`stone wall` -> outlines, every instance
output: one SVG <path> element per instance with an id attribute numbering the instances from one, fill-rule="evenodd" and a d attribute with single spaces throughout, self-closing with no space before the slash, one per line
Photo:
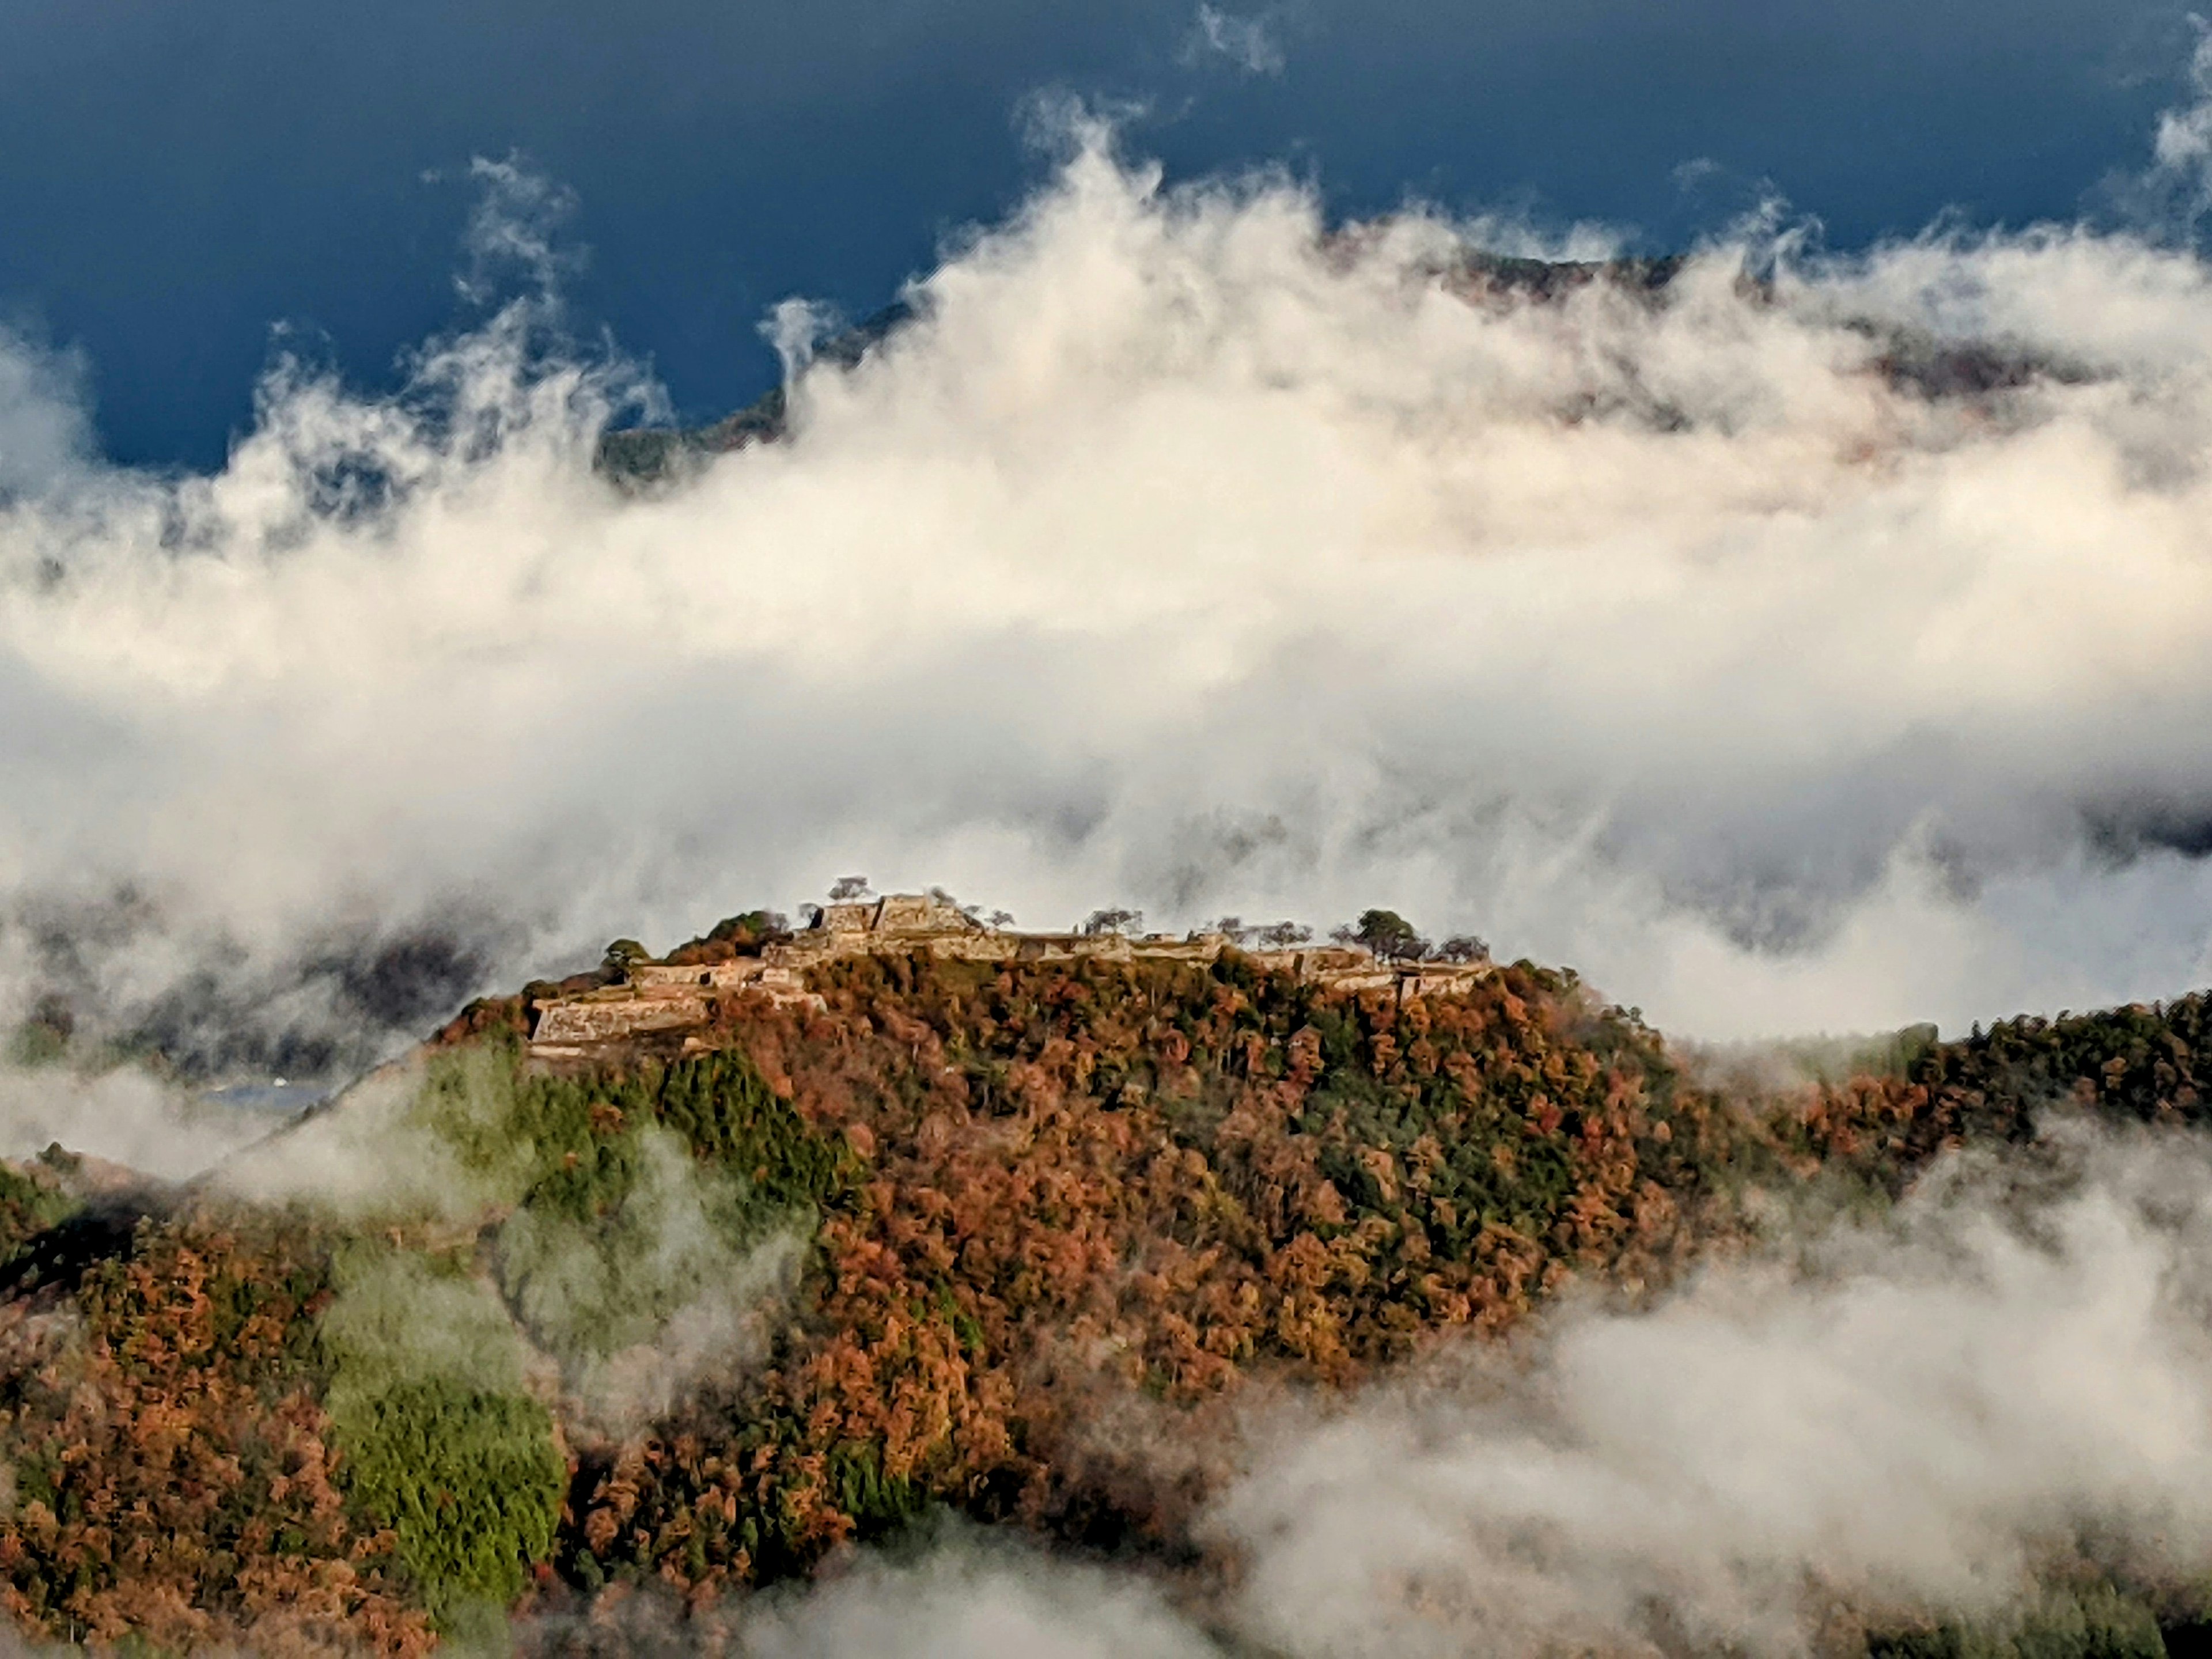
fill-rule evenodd
<path id="1" fill-rule="evenodd" d="M 532 1051 L 578 1050 L 659 1032 L 683 1030 L 707 1024 L 714 1012 L 710 990 L 753 991 L 776 1001 L 805 1001 L 822 1006 L 822 999 L 806 991 L 801 974 L 788 966 L 754 958 L 679 970 L 687 976 L 681 981 L 633 979 L 632 984 L 566 997 L 548 998 L 533 1004 L 529 1041 Z M 665 969 L 666 964 L 639 964 Z"/>
<path id="2" fill-rule="evenodd" d="M 983 962 L 1168 961 L 1211 963 L 1232 945 L 1224 934 L 1205 933 L 1190 936 L 1017 933 L 991 928 L 933 895 L 896 895 L 873 901 L 823 906 L 815 926 L 786 941 L 766 945 L 761 956 L 705 965 L 634 964 L 625 985 L 534 1004 L 532 1049 L 575 1051 L 638 1036 L 705 1024 L 713 1014 L 708 992 L 752 991 L 781 1001 L 822 1001 L 806 989 L 806 971 L 834 960 L 864 955 L 924 951 L 941 958 Z M 1488 963 L 1388 964 L 1361 947 L 1331 945 L 1249 952 L 1256 965 L 1342 989 L 1389 992 L 1401 998 L 1447 994 L 1493 971 Z"/>
<path id="3" fill-rule="evenodd" d="M 532 1046 L 598 1044 L 648 1032 L 685 1029 L 704 1024 L 709 1013 L 704 996 L 662 994 L 651 996 L 589 994 L 580 998 L 549 1000 L 536 1004 L 536 1017 L 529 1036 Z"/>
<path id="4" fill-rule="evenodd" d="M 636 963 L 629 968 L 626 977 L 628 986 L 641 990 L 680 988 L 735 988 L 756 981 L 769 970 L 768 963 L 761 957 L 740 957 L 727 962 L 681 966 L 662 963 Z"/>
<path id="5" fill-rule="evenodd" d="M 984 926 L 951 903 L 933 895 L 892 895 L 879 901 L 872 930 L 880 934 L 980 934 L 986 931 Z"/>

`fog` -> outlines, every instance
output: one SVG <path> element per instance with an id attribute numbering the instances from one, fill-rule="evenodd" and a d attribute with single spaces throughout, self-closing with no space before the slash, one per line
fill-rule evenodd
<path id="1" fill-rule="evenodd" d="M 735 1602 L 667 1644 L 758 1655 L 1272 1654 L 1294 1659 L 1556 1653 L 1801 1655 L 1864 1650 L 1863 1635 L 1961 1621 L 1996 1639 L 2039 1621 L 2046 1651 L 2135 1651 L 2053 1633 L 2087 1622 L 2154 1643 L 2153 1613 L 2183 1622 L 2199 1608 L 2212 1525 L 2212 1154 L 2201 1139 L 2060 1135 L 2034 1152 L 1954 1156 L 1896 1209 L 1782 1234 L 1756 1257 L 1715 1263 L 1653 1307 L 1630 1312 L 1571 1298 L 1504 1345 L 1470 1340 L 1347 1397 L 1255 1405 L 1232 1459 L 1242 1465 L 1199 1525 L 1208 1570 L 1076 1562 L 957 1527 L 833 1559 L 817 1583 Z M 648 1598 L 599 1615 L 637 1632 L 668 1613 Z M 526 1631 L 545 1651 L 568 1651 L 555 1620 Z M 2081 1588 L 2103 1575 L 2134 1600 Z"/>
<path id="2" fill-rule="evenodd" d="M 88 1030 L 136 1033 L 210 1071 L 334 1073 L 392 1050 L 473 993 L 589 962 L 617 933 L 664 947 L 742 908 L 802 902 L 848 869 L 890 889 L 937 884 L 1043 927 L 1119 902 L 1176 927 L 1225 913 L 1330 924 L 1375 903 L 1580 972 L 1669 1030 L 1712 1038 L 1975 1018 L 2178 992 L 2209 976 L 2212 661 L 2212 289 L 2196 256 L 2147 229 L 1949 230 L 1842 258 L 1777 211 L 1697 252 L 1663 289 L 1597 281 L 1536 300 L 1469 279 L 1464 252 L 1594 252 L 1423 212 L 1333 228 L 1303 187 L 1271 173 L 1170 187 L 1079 113 L 1054 180 L 1006 221 L 963 234 L 906 294 L 915 314 L 854 368 L 794 361 L 790 433 L 641 496 L 593 474 L 601 428 L 659 405 L 648 377 L 612 347 L 577 343 L 560 308 L 559 189 L 489 165 L 465 286 L 518 295 L 420 350 L 402 396 L 374 400 L 283 362 L 221 472 L 173 478 L 114 470 L 89 451 L 74 365 L 0 342 L 0 986 L 15 1018 L 58 997 Z M 2170 199 L 2201 161 L 2179 112 L 2157 147 Z"/>
<path id="3" fill-rule="evenodd" d="M 1285 1653 L 1321 1655 L 1531 1650 L 1549 1643 L 1808 1651 L 1838 1612 L 1879 1626 L 1945 1616 L 2000 1626 L 2088 1563 L 2156 1597 L 2194 1583 L 2212 1536 L 2205 1480 L 2212 1454 L 2212 1347 L 2205 1334 L 2212 1172 L 2201 1142 L 2075 1142 L 2034 1158 L 1957 1158 L 1884 1223 L 1836 1227 L 1805 1245 L 1800 1261 L 1716 1267 L 1648 1316 L 1566 1311 L 1551 1317 L 1516 1361 L 1473 1356 L 1464 1371 L 1367 1400 L 1334 1422 L 1291 1434 L 1223 1508 L 1216 1526 L 1254 1553 L 1240 1607 L 1256 1632 Z"/>

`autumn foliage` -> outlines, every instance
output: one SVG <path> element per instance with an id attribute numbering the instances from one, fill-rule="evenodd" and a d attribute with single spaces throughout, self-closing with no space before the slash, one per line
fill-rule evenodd
<path id="1" fill-rule="evenodd" d="M 0 1535 L 0 1596 L 18 1627 L 41 1638 L 115 1643 L 128 1636 L 170 1651 L 243 1643 L 265 1653 L 423 1653 L 433 1641 L 428 1623 L 392 1579 L 389 1537 L 356 1521 L 334 1480 L 335 1461 L 308 1348 L 322 1274 L 313 1253 L 275 1238 L 148 1224 L 128 1255 L 88 1274 L 71 1301 L 47 1309 L 19 1302 L 0 1316 L 6 1375 L 0 1396 L 14 1498 Z"/>
<path id="2" fill-rule="evenodd" d="M 1817 1082 L 1735 1086 L 1686 1066 L 1635 1015 L 1603 1005 L 1565 972 L 1503 965 L 1440 996 L 1321 986 L 1230 951 L 1219 960 L 988 963 L 891 955 L 847 958 L 816 971 L 819 1005 L 732 992 L 690 1042 L 553 1071 L 524 1058 L 519 1002 L 479 1002 L 434 1047 L 411 1122 L 475 1186 L 475 1218 L 353 1224 L 180 1206 L 128 1229 L 76 1279 L 23 1285 L 0 1315 L 0 1597 L 19 1629 L 42 1638 L 267 1651 L 424 1652 L 471 1596 L 578 1610 L 648 1585 L 696 1613 L 940 1508 L 1072 1543 L 1190 1561 L 1192 1518 L 1224 1477 L 1240 1407 L 1287 1388 L 1350 1389 L 1462 1333 L 1501 1333 L 1568 1283 L 1635 1298 L 1747 1232 L 1749 1190 L 1821 1179 L 1890 1193 L 1947 1146 L 2032 1135 L 2038 1112 L 2087 1110 L 2151 1121 L 2203 1115 L 2212 1012 L 2204 1000 L 2006 1026 Z M 0 1193 L 10 1254 L 75 1224 L 48 1181 L 13 1175 Z M 686 1360 L 641 1418 L 606 1403 L 622 1366 Z M 738 1312 L 700 1299 L 775 1250 L 796 1262 Z M 676 1334 L 709 1330 L 707 1364 Z"/>

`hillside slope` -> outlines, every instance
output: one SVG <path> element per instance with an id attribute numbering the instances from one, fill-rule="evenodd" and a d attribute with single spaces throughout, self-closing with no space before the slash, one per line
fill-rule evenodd
<path id="1" fill-rule="evenodd" d="M 1460 1331 L 1503 1334 L 1570 1285 L 1635 1303 L 1714 1251 L 1748 1248 L 1780 1192 L 1880 1205 L 1948 1146 L 2033 1139 L 2039 1112 L 2194 1123 L 2204 1115 L 2205 999 L 2057 1021 L 2021 1020 L 1955 1044 L 1910 1044 L 1823 1085 L 1747 1081 L 1686 1060 L 1564 972 L 1513 963 L 1426 996 L 1320 983 L 1230 949 L 1212 961 L 973 962 L 912 950 L 824 961 L 799 997 L 732 992 L 681 1036 L 556 1064 L 529 1056 L 525 998 L 477 1004 L 414 1060 L 194 1189 L 95 1203 L 63 1158 L 0 1182 L 0 1438 L 14 1499 L 0 1519 L 0 1600 L 26 1636 L 279 1650 L 422 1652 L 441 1632 L 485 1632 L 506 1610 L 580 1608 L 645 1585 L 707 1620 L 746 1588 L 805 1573 L 843 1542 L 883 1538 L 946 1509 L 1064 1548 L 1152 1563 L 1195 1595 L 1224 1571 L 1192 1524 L 1235 1469 L 1240 1411 L 1291 1390 L 1346 1391 L 1421 1359 Z M 334 1159 L 383 1180 L 326 1188 Z"/>

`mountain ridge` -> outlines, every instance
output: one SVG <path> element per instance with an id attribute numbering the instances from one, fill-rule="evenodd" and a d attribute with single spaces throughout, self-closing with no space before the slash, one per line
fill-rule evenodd
<path id="1" fill-rule="evenodd" d="M 568 1055 L 532 1053 L 529 1020 L 586 988 L 477 1002 L 420 1050 L 185 1189 L 98 1212 L 65 1158 L 0 1176 L 7 1298 L 0 1325 L 0 1443 L 18 1498 L 0 1522 L 0 1602 L 27 1637 L 319 1652 L 335 1641 L 402 1655 L 483 1638 L 512 1611 L 538 1633 L 650 1588 L 708 1640 L 762 1585 L 804 1577 L 853 1545 L 894 1540 L 947 1512 L 1052 1549 L 1140 1564 L 1202 1612 L 1224 1572 L 1199 1524 L 1239 1466 L 1240 1413 L 1306 1392 L 1343 1399 L 1522 1326 L 1564 1294 L 1648 1307 L 1704 1264 L 1766 1249 L 1774 1202 L 1882 1208 L 1957 1149 L 2037 1145 L 2050 1114 L 2168 1129 L 2203 1121 L 2208 999 L 2004 1024 L 1948 1044 L 1912 1031 L 1830 1080 L 1733 1079 L 1696 1065 L 1563 970 L 1486 961 L 1412 996 L 1397 973 L 1333 981 L 1235 947 L 963 955 L 926 930 L 813 953 L 791 995 L 739 984 L 684 1027 Z M 618 948 L 595 985 L 748 959 L 793 936 L 755 911 L 653 963 Z M 2128 1581 L 2114 1592 L 2154 1622 L 2179 1633 L 2199 1609 L 2175 1586 Z M 327 1177 L 343 1164 L 363 1178 L 343 1199 Z"/>

